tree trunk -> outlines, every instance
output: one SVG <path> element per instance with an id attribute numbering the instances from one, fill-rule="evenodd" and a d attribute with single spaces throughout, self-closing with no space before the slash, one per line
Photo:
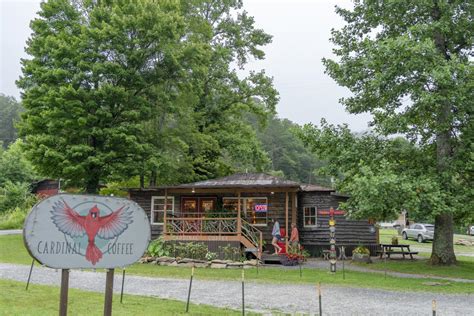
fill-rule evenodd
<path id="1" fill-rule="evenodd" d="M 86 184 L 86 193 L 91 194 L 98 194 L 99 190 L 99 176 L 95 175 L 91 175 L 87 181 Z"/>
<path id="2" fill-rule="evenodd" d="M 431 264 L 436 265 L 448 265 L 456 263 L 456 258 L 454 253 L 453 238 L 453 218 L 451 213 L 443 213 L 435 217 L 435 227 L 434 238 L 432 248 L 432 254 L 430 260 Z"/>

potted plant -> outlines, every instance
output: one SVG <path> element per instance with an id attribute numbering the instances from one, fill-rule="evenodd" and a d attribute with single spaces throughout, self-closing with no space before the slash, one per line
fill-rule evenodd
<path id="1" fill-rule="evenodd" d="M 371 263 L 370 254 L 370 253 L 369 249 L 363 246 L 359 246 L 355 248 L 352 253 L 352 261 L 358 262 Z"/>
<path id="2" fill-rule="evenodd" d="M 392 246 L 393 245 L 398 245 L 398 238 L 397 236 L 393 236 L 391 239 Z"/>
<path id="3" fill-rule="evenodd" d="M 298 245 L 289 245 L 287 252 L 282 256 L 281 261 L 282 265 L 288 266 L 292 266 L 297 265 L 305 261 L 309 254 L 306 250 L 304 250 L 302 246 Z"/>

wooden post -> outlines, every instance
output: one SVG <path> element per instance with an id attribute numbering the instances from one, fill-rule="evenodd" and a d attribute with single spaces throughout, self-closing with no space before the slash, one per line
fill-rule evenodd
<path id="1" fill-rule="evenodd" d="M 106 275 L 106 286 L 105 291 L 104 312 L 104 316 L 111 316 L 112 314 L 112 309 L 113 289 L 114 273 L 114 269 L 108 269 Z"/>
<path id="2" fill-rule="evenodd" d="M 238 204 L 237 227 L 237 231 L 239 238 L 241 235 L 241 194 L 239 190 L 238 195 Z"/>
<path id="3" fill-rule="evenodd" d="M 288 238 L 289 234 L 288 229 L 288 215 L 289 217 L 288 210 L 289 212 L 288 205 L 288 197 L 289 199 L 288 191 L 286 191 L 285 194 L 285 221 L 286 239 L 285 237 L 286 245 L 286 251 L 288 251 Z"/>
<path id="4" fill-rule="evenodd" d="M 292 201 L 292 212 L 291 219 L 295 224 L 299 223 L 297 221 L 297 213 L 296 196 L 296 192 L 293 192 L 291 197 Z"/>
<path id="5" fill-rule="evenodd" d="M 163 228 L 163 235 L 166 235 L 167 231 L 167 189 L 165 189 L 164 213 Z"/>
<path id="6" fill-rule="evenodd" d="M 68 295 L 69 275 L 69 269 L 62 269 L 61 272 L 61 283 L 60 296 L 59 315 L 61 316 L 65 316 L 67 315 Z"/>

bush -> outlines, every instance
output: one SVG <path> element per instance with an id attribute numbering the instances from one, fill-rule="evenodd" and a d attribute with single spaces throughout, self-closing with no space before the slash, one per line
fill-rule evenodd
<path id="1" fill-rule="evenodd" d="M 29 209 L 22 209 L 17 207 L 17 208 L 7 211 L 0 215 L 0 228 L 1 230 L 8 229 L 21 229 L 23 226 L 26 217 L 29 211 Z"/>
<path id="2" fill-rule="evenodd" d="M 14 210 L 16 208 L 26 209 L 30 209 L 37 201 L 36 195 L 31 194 L 28 183 L 17 183 L 7 182 L 2 189 L 0 187 L 0 214 L 5 212 Z"/>
<path id="3" fill-rule="evenodd" d="M 174 245 L 174 249 L 175 255 L 176 257 L 185 258 L 189 258 L 201 260 L 207 260 L 206 256 L 208 252 L 208 247 L 207 245 L 203 243 L 185 242 L 181 242 L 179 243 Z"/>
<path id="4" fill-rule="evenodd" d="M 228 260 L 237 261 L 242 260 L 242 255 L 240 251 L 241 250 L 229 244 L 226 246 L 220 246 L 219 249 L 223 255 L 224 260 Z"/>
<path id="5" fill-rule="evenodd" d="M 171 252 L 171 245 L 167 244 L 166 243 L 163 238 L 164 237 L 160 237 L 150 242 L 150 243 L 147 249 L 147 254 L 150 256 L 155 257 L 170 256 Z"/>
<path id="6" fill-rule="evenodd" d="M 357 247 L 353 250 L 352 254 L 365 254 L 370 256 L 370 250 L 367 248 L 363 246 L 359 246 Z"/>

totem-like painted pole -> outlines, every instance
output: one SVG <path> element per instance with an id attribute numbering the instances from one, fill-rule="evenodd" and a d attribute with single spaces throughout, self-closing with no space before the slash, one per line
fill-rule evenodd
<path id="1" fill-rule="evenodd" d="M 329 256 L 330 260 L 330 271 L 334 273 L 336 272 L 336 264 L 337 260 L 336 247 L 336 243 L 335 234 L 336 230 L 335 225 L 336 223 L 334 217 L 334 209 L 330 208 L 329 216 L 330 216 L 329 222 L 330 240 L 330 252 Z"/>

